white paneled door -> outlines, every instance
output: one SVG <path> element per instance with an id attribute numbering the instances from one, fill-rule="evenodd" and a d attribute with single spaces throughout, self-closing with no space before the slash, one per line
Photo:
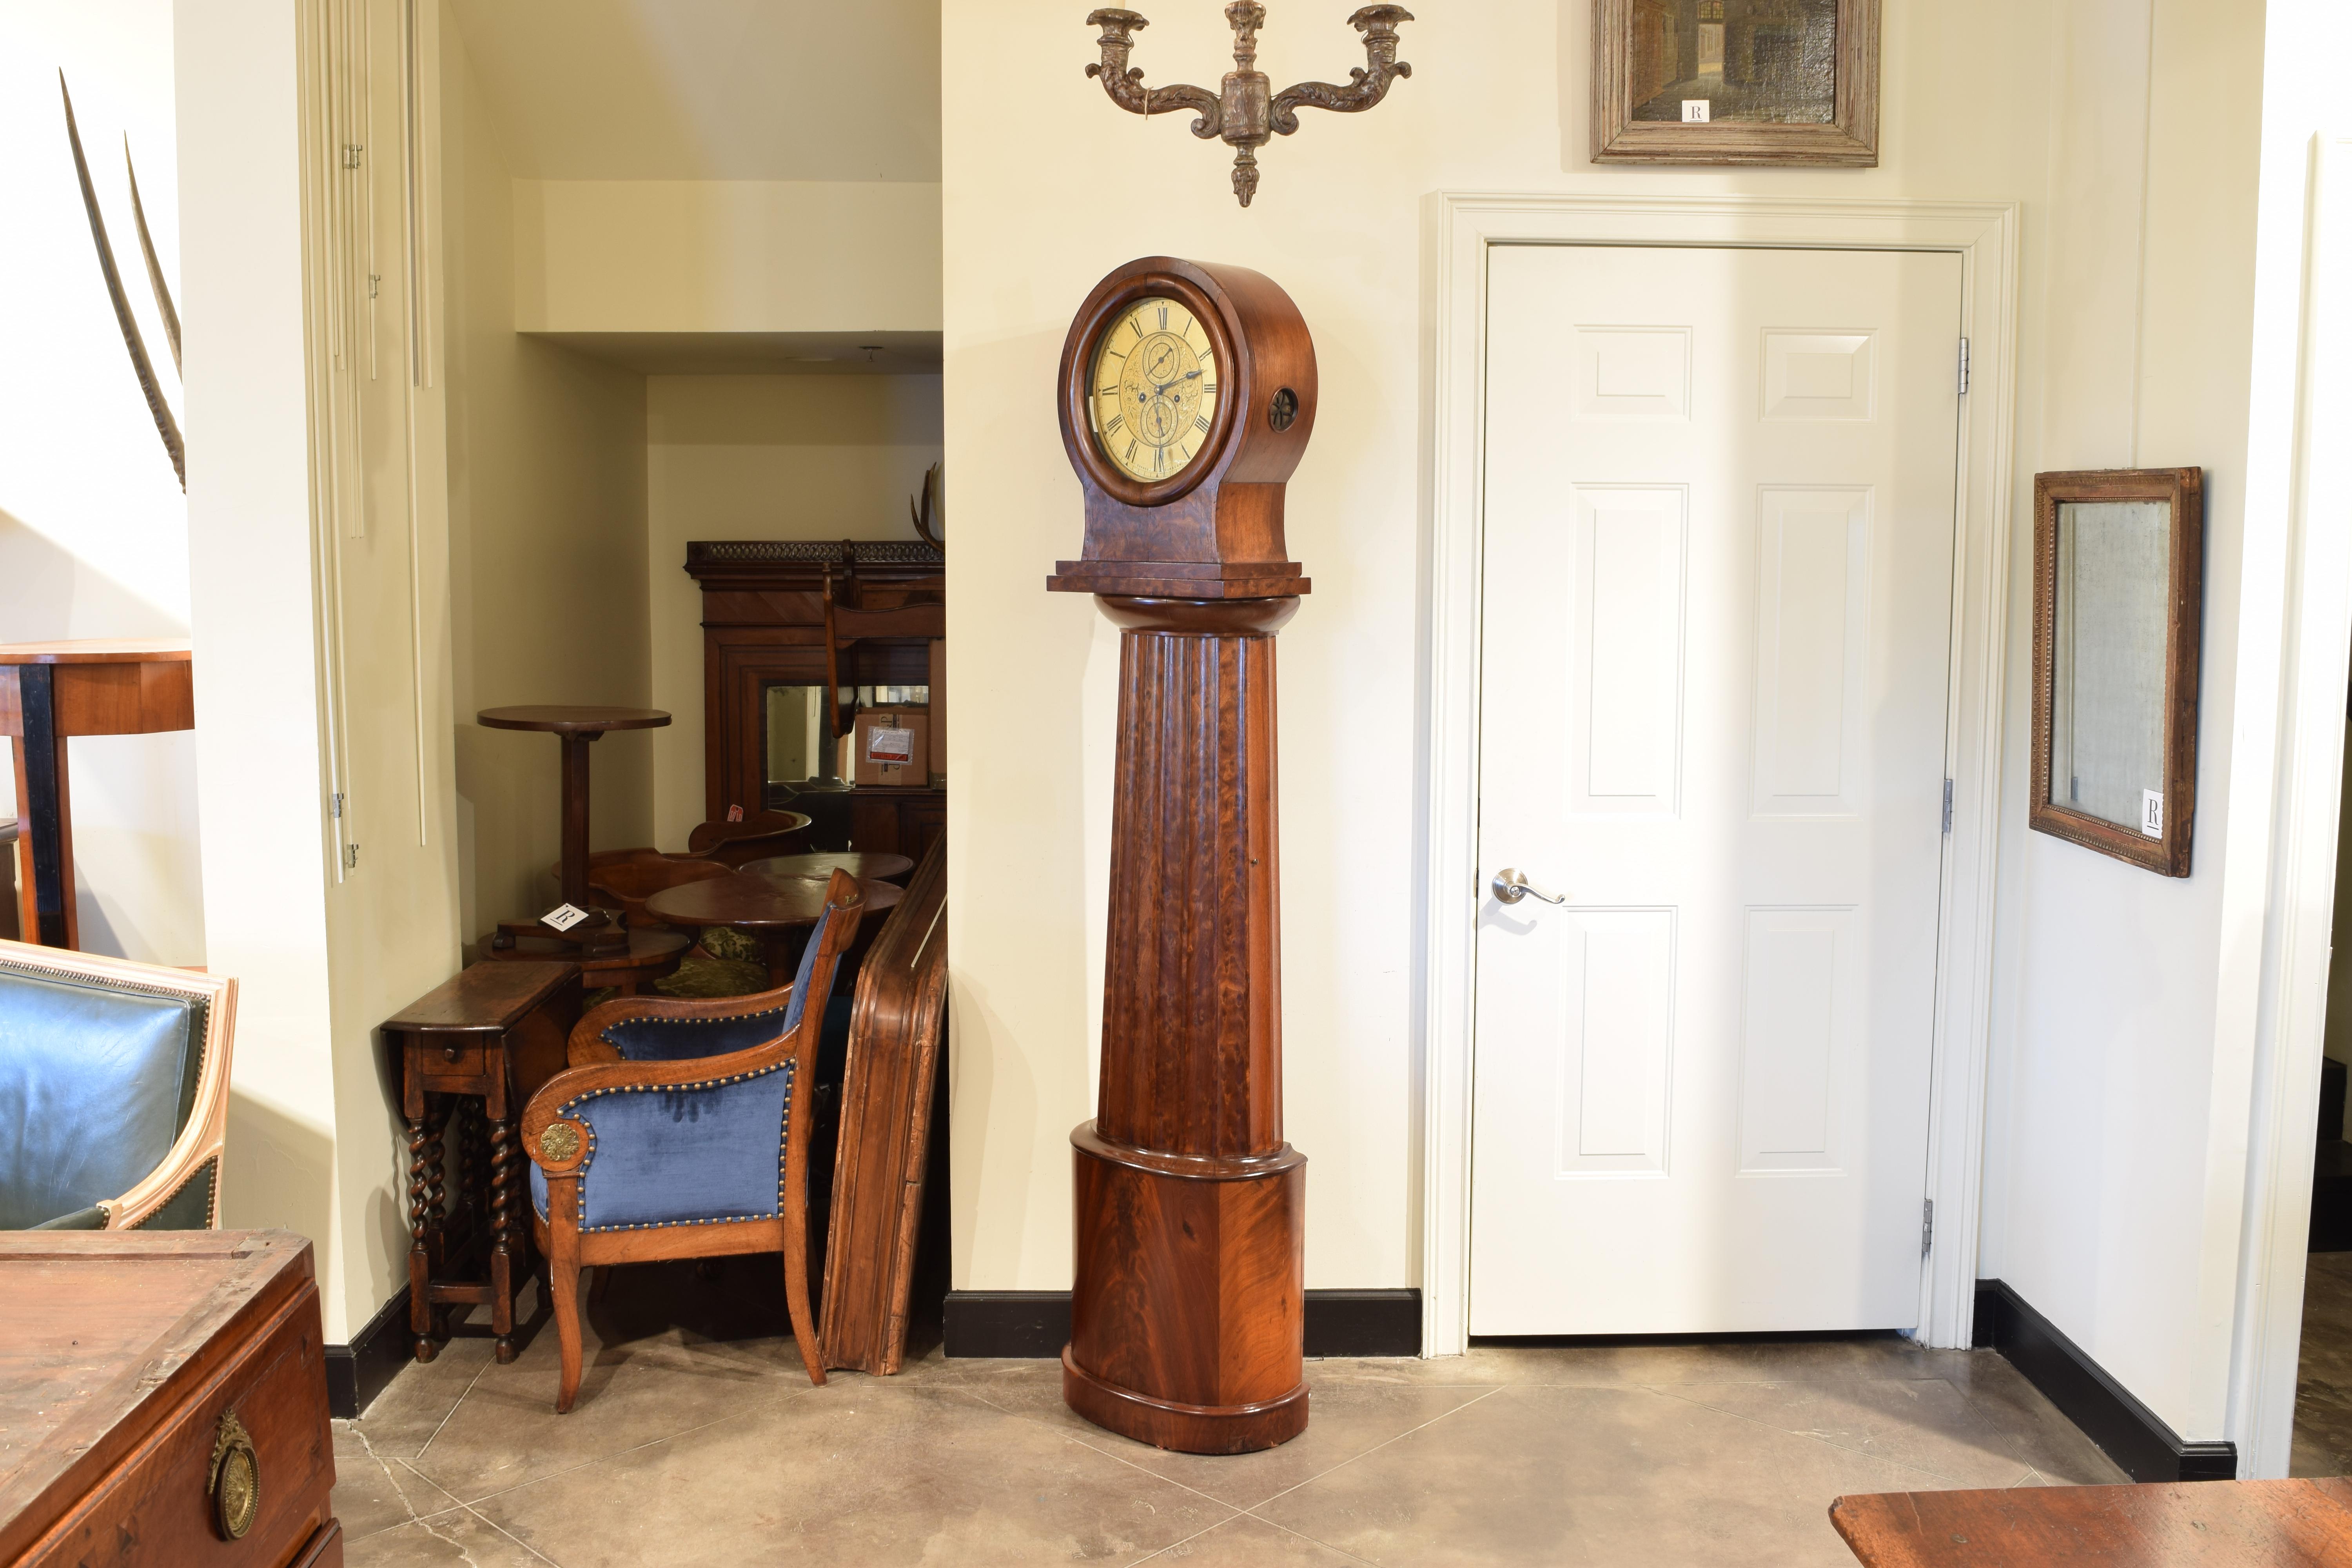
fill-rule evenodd
<path id="1" fill-rule="evenodd" d="M 1918 1322 L 1943 812 L 1958 420 L 1961 260 L 1951 253 L 1523 246 L 1490 253 L 1486 416 L 1470 1330 L 1482 1335 L 1909 1328 Z M 1483 883 L 1509 869 L 1538 890 L 1506 903 Z"/>

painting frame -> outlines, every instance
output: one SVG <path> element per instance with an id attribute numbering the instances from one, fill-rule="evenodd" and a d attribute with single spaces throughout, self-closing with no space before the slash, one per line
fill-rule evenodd
<path id="1" fill-rule="evenodd" d="M 1595 163 L 1871 167 L 1877 166 L 1880 99 L 1880 0 L 1835 0 L 1834 107 L 1828 122 L 1776 122 L 1738 120 L 1689 122 L 1635 119 L 1635 21 L 1642 0 L 1593 0 L 1593 58 L 1591 77 L 1591 159 Z"/>
<path id="2" fill-rule="evenodd" d="M 2202 469 L 2193 468 L 2049 472 L 2035 475 L 2032 705 L 2028 827 L 2168 877 L 2187 878 L 2191 868 L 2197 768 L 2203 596 Z M 2169 507 L 2163 712 L 2164 716 L 2162 834 L 2157 837 L 2052 800 L 2056 625 L 2059 588 L 2059 508 L 2068 502 L 2150 501 Z"/>

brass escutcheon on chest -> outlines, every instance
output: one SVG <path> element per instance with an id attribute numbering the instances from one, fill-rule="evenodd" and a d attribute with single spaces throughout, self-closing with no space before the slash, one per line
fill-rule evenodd
<path id="1" fill-rule="evenodd" d="M 207 1488 L 216 1527 L 226 1541 L 241 1540 L 252 1528 L 258 1515 L 259 1489 L 257 1458 L 250 1436 L 232 1411 L 221 1415 L 208 1469 Z"/>

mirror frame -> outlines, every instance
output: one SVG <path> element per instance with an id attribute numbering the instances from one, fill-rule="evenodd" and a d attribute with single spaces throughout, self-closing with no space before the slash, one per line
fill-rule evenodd
<path id="1" fill-rule="evenodd" d="M 2194 820 L 2201 639 L 2203 540 L 2200 468 L 2041 473 L 2035 477 L 2035 534 L 2032 767 L 2029 827 L 2172 878 L 2189 876 Z M 2051 799 L 2058 508 L 2064 502 L 2155 501 L 2168 507 L 2170 552 L 2165 662 L 2164 833 L 2160 839 L 2055 803 Z"/>

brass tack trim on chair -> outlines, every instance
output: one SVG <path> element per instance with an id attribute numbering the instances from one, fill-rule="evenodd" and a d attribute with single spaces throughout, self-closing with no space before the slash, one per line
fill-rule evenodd
<path id="1" fill-rule="evenodd" d="M 780 1073 L 785 1078 L 785 1096 L 788 1108 L 796 1080 L 796 1062 L 787 1058 L 770 1068 L 690 1083 L 662 1085 L 614 1085 L 591 1090 L 560 1106 L 559 1115 L 569 1118 L 587 1100 L 613 1094 L 694 1092 Z M 779 1217 L 785 1207 L 787 1182 L 784 1161 L 789 1150 L 789 1114 L 780 1129 L 778 1202 L 774 1213 L 669 1221 L 578 1226 L 582 1235 L 670 1228 L 681 1226 L 727 1225 Z M 577 1204 L 582 1214 L 587 1208 L 586 1173 L 594 1157 L 596 1144 L 593 1121 L 583 1119 L 577 1123 L 587 1130 L 587 1154 L 573 1170 L 560 1173 L 578 1179 Z M 571 1122 L 552 1121 L 540 1136 L 541 1152 L 551 1161 L 567 1160 L 576 1148 L 559 1152 L 550 1144 L 558 1129 L 569 1130 Z"/>

